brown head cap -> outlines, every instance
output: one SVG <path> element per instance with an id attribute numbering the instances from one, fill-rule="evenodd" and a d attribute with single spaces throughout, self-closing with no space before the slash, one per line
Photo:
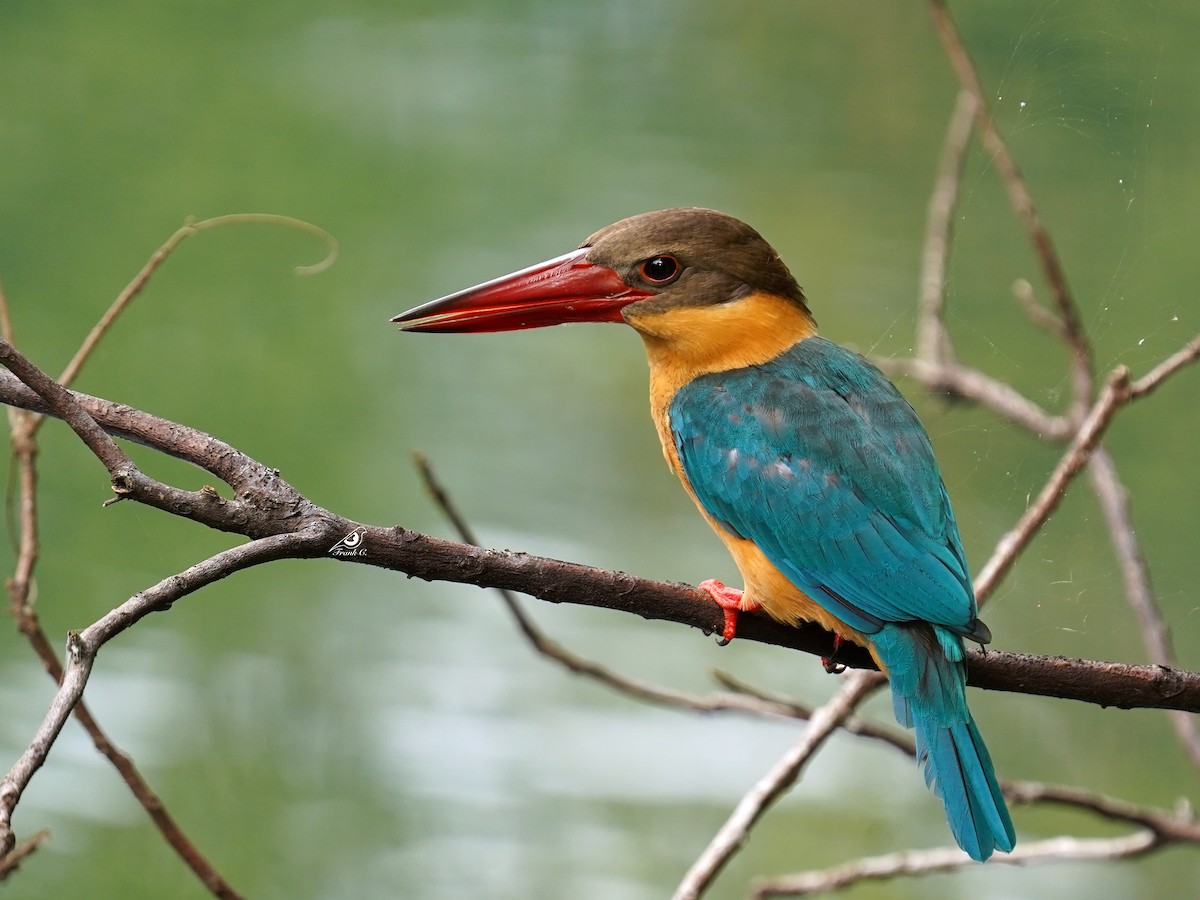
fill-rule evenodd
<path id="1" fill-rule="evenodd" d="M 652 291 L 655 295 L 634 304 L 642 310 L 680 306 L 700 306 L 727 302 L 760 290 L 791 300 L 808 312 L 802 290 L 774 249 L 752 227 L 729 215 L 705 208 L 674 208 L 631 216 L 599 230 L 579 246 L 589 249 L 587 260 L 613 268 L 628 285 Z M 678 269 L 672 273 L 669 260 L 677 261 Z M 662 281 L 657 276 L 666 274 L 672 276 Z M 664 257 L 668 262 L 651 262 Z"/>

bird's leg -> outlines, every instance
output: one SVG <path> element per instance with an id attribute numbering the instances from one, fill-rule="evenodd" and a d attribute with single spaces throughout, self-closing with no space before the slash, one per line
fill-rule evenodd
<path id="1" fill-rule="evenodd" d="M 725 621 L 722 636 L 718 643 L 723 646 L 727 644 L 735 637 L 739 612 L 743 610 L 752 611 L 760 609 L 760 605 L 756 603 L 743 605 L 744 591 L 728 587 L 718 580 L 714 579 L 709 579 L 700 583 L 698 587 L 710 595 L 715 602 L 720 606 L 724 613 Z"/>
<path id="2" fill-rule="evenodd" d="M 836 655 L 844 643 L 844 638 L 839 634 L 835 633 L 833 636 L 833 649 L 829 656 L 825 657 L 821 657 L 821 662 L 825 670 L 828 674 L 838 674 L 844 671 L 846 666 L 835 661 Z"/>

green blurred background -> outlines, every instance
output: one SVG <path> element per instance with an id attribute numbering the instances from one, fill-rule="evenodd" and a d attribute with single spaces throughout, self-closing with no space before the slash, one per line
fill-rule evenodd
<path id="1" fill-rule="evenodd" d="M 626 329 L 586 327 L 478 337 L 397 335 L 386 319 L 415 303 L 568 250 L 599 226 L 635 212 L 681 204 L 719 207 L 753 223 L 791 264 L 828 337 L 884 355 L 908 353 L 926 200 L 956 86 L 921 2 L 430 2 L 78 4 L 9 0 L 0 11 L 0 270 L 22 349 L 57 372 L 106 305 L 183 219 L 254 210 L 302 217 L 335 233 L 343 251 L 331 271 L 303 279 L 291 271 L 324 255 L 315 238 L 278 228 L 232 225 L 183 244 L 97 352 L 78 387 L 207 430 L 280 470 L 306 496 L 352 518 L 450 534 L 421 489 L 408 454 L 425 450 L 486 543 L 669 579 L 737 578 L 732 564 L 665 469 L 647 415 L 640 343 Z M 145 621 L 103 650 L 86 698 L 220 872 L 251 897 L 664 898 L 742 793 L 795 738 L 799 726 L 648 708 L 568 675 L 532 654 L 488 593 L 330 562 L 290 562 L 239 575 Z M 1200 6 L 1040 0 L 954 7 L 991 99 L 1061 251 L 1103 370 L 1122 362 L 1139 374 L 1197 332 L 1196 208 L 1200 198 Z M 63 425 L 44 428 L 38 609 L 56 642 L 145 586 L 228 545 L 231 538 L 132 504 L 102 509 L 108 479 Z M 7 897 L 204 897 L 201 887 L 162 843 L 115 774 L 71 723 L 16 811 L 22 835 L 49 825 L 54 837 L 5 887 Z M 940 810 L 908 760 L 886 749 L 839 737 L 753 837 L 710 896 L 743 897 L 750 878 L 950 840 Z M 1003 776 L 1075 783 L 1154 805 L 1196 796 L 1197 782 L 1162 715 L 973 691 L 971 702 Z M 990 604 L 985 616 L 1001 649 L 1143 662 L 1098 510 L 1083 481 Z M 1060 409 L 1068 386 L 1062 349 L 1026 323 L 1010 285 L 1039 271 L 985 156 L 975 151 L 968 162 L 950 284 L 952 325 L 962 357 Z M 1196 443 L 1200 441 L 1194 370 L 1123 415 L 1110 436 L 1183 665 L 1199 667 Z M 812 659 L 752 644 L 719 649 L 698 633 L 601 611 L 530 605 L 556 638 L 621 670 L 683 688 L 706 689 L 714 666 L 817 703 L 837 686 Z M 1038 489 L 1059 452 L 978 410 L 944 405 L 906 384 L 933 437 L 976 567 Z M 1196 852 L 1176 850 L 1132 864 L 1000 868 L 858 888 L 853 897 L 1185 896 L 1200 893 Z M 12 764 L 43 715 L 53 687 L 10 624 L 0 630 L 0 767 Z M 1020 838 L 1116 832 L 1074 813 L 1016 809 Z M 209 476 L 138 452 L 150 472 L 197 489 Z"/>

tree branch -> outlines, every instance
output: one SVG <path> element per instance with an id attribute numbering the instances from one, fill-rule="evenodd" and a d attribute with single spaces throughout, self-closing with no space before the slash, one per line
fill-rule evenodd
<path id="1" fill-rule="evenodd" d="M 1172 844 L 1200 844 L 1200 826 L 1190 808 L 1184 804 L 1175 812 L 1146 807 L 1078 788 L 1029 782 L 1004 782 L 1005 794 L 1012 802 L 1022 804 L 1047 803 L 1065 805 L 1084 810 L 1118 823 L 1138 826 L 1138 830 L 1113 838 L 1084 838 L 1062 837 L 1024 843 L 1007 854 L 993 856 L 986 865 L 1021 865 L 1033 862 L 1057 862 L 1067 860 L 1109 860 L 1135 857 Z M 885 880 L 904 875 L 925 875 L 979 866 L 958 848 L 947 847 L 896 853 L 859 859 L 836 867 L 809 871 L 761 881 L 751 895 L 762 900 L 773 897 L 800 896 L 839 890 L 864 881 Z"/>
<path id="2" fill-rule="evenodd" d="M 962 175 L 976 112 L 976 99 L 969 91 L 960 91 L 947 130 L 928 207 L 917 308 L 917 357 L 943 363 L 954 362 L 953 351 L 944 319 L 946 278 Z"/>
<path id="3" fill-rule="evenodd" d="M 23 861 L 37 851 L 44 842 L 50 837 L 51 833 L 49 829 L 42 829 L 19 843 L 6 855 L 0 855 L 0 882 L 5 881 L 7 877 L 18 869 Z"/>
<path id="4" fill-rule="evenodd" d="M 948 59 L 958 78 L 962 89 L 974 96 L 976 130 L 1008 193 L 1011 205 L 1027 231 L 1057 306 L 1067 344 L 1071 351 L 1074 394 L 1072 419 L 1078 421 L 1082 418 L 1092 392 L 1092 352 L 1063 267 L 1024 178 L 991 113 L 976 69 L 943 0 L 930 0 L 930 9 Z"/>
<path id="5" fill-rule="evenodd" d="M 1032 505 L 1013 528 L 1002 537 L 994 553 L 975 580 L 976 595 L 981 605 L 1011 568 L 1020 552 L 1037 533 L 1061 503 L 1068 485 L 1082 470 L 1119 408 L 1132 399 L 1129 374 L 1125 367 L 1118 367 L 1110 376 L 1100 397 L 1087 414 L 1063 456 Z"/>
<path id="6" fill-rule="evenodd" d="M 337 241 L 328 233 L 305 222 L 278 215 L 240 214 L 194 222 L 190 220 L 160 247 L 128 286 L 122 291 L 88 335 L 56 383 L 12 348 L 13 330 L 6 299 L 0 289 L 0 359 L 40 396 L 47 408 L 38 414 L 9 408 L 12 450 L 19 476 L 19 539 L 16 568 L 7 585 L 14 617 L 46 670 L 62 687 L 66 676 L 55 652 L 43 630 L 32 601 L 32 577 L 39 551 L 36 503 L 36 433 L 48 411 L 66 420 L 108 469 L 118 497 L 139 492 L 144 502 L 177 507 L 190 501 L 186 494 L 146 478 L 64 389 L 77 377 L 89 357 L 118 317 L 145 286 L 176 246 L 185 238 L 211 227 L 240 222 L 269 222 L 308 231 L 324 239 L 330 250 L 325 260 L 314 266 L 296 268 L 299 275 L 323 271 L 337 256 Z M 129 757 L 113 744 L 78 697 L 69 704 L 99 751 L 109 759 L 165 838 L 213 895 L 227 899 L 239 896 L 180 829 Z M 225 455 L 225 464 L 213 468 L 227 472 L 231 484 L 241 484 L 236 470 L 229 469 L 228 460 L 242 457 L 234 451 Z M 26 855 L 40 843 L 41 837 L 23 843 L 7 859 Z M 216 492 L 208 488 L 195 496 L 204 502 L 211 501 Z M 11 839 L 11 833 L 0 836 L 0 851 Z"/>
<path id="7" fill-rule="evenodd" d="M 832 699 L 814 711 L 800 739 L 742 799 L 708 846 L 688 871 L 673 895 L 673 900 L 697 900 L 745 841 L 748 833 L 769 807 L 795 783 L 807 763 L 828 738 L 869 694 L 887 682 L 880 673 L 852 672 L 845 676 L 844 682 Z"/>
<path id="8" fill-rule="evenodd" d="M 141 488 L 133 498 L 212 527 L 254 538 L 303 530 L 316 536 L 296 550 L 306 558 L 330 556 L 336 542 L 358 528 L 363 536 L 363 554 L 331 558 L 399 571 L 428 581 L 448 581 L 517 591 L 546 601 L 605 608 L 685 625 L 710 633 L 720 632 L 724 616 L 707 595 L 692 586 L 661 582 L 563 561 L 442 540 L 397 526 L 383 527 L 352 521 L 311 503 L 274 472 L 203 433 L 123 405 L 73 392 L 72 398 L 103 427 L 120 436 L 154 448 L 170 448 L 172 455 L 211 471 L 234 454 L 242 460 L 232 467 L 242 482 L 255 485 L 245 503 L 221 499 L 214 490 L 177 493 L 196 502 L 173 504 L 161 502 L 153 487 Z M 987 651 L 969 653 L 969 683 L 985 688 L 1074 699 L 1105 706 L 1171 708 L 1200 712 L 1200 674 L 1180 670 Z M 762 642 L 827 657 L 832 650 L 832 635 L 815 625 L 786 626 L 760 614 L 744 613 L 739 620 L 739 639 Z M 0 403 L 45 410 L 45 402 L 0 372 Z M 866 651 L 845 644 L 838 652 L 838 660 L 858 669 L 874 667 Z"/>
<path id="9" fill-rule="evenodd" d="M 751 896 L 757 900 L 775 897 L 802 896 L 839 890 L 864 881 L 885 880 L 905 875 L 916 876 L 976 867 L 980 865 L 955 846 L 925 850 L 915 850 L 858 859 L 842 865 L 764 881 L 757 885 Z M 1074 860 L 1110 860 L 1137 857 L 1165 844 L 1149 831 L 1138 831 L 1126 836 L 1111 838 L 1083 838 L 1063 837 L 1023 843 L 1008 854 L 996 854 L 985 864 L 990 866 L 1021 865 L 1033 862 L 1060 862 Z"/>
<path id="10" fill-rule="evenodd" d="M 1150 574 L 1134 528 L 1127 494 L 1110 453 L 1102 446 L 1094 451 L 1088 471 L 1094 492 L 1099 500 L 1109 530 L 1117 560 L 1122 572 L 1126 595 L 1134 614 L 1151 662 L 1166 667 L 1176 666 L 1176 658 L 1168 628 L 1150 584 Z M 1195 715 L 1171 710 L 1170 718 L 1178 740 L 1195 768 L 1200 769 L 1200 731 Z"/>
<path id="11" fill-rule="evenodd" d="M 68 634 L 67 663 L 57 692 L 43 721 L 27 749 L 0 782 L 0 858 L 13 848 L 15 838 L 11 830 L 11 816 L 30 780 L 45 761 L 64 724 L 81 699 L 97 654 L 104 644 L 151 612 L 167 609 L 177 600 L 238 571 L 273 560 L 304 555 L 304 544 L 312 538 L 290 534 L 269 537 L 224 551 L 135 595 L 82 632 Z"/>
<path id="12" fill-rule="evenodd" d="M 746 691 L 699 696 L 626 676 L 602 664 L 575 653 L 550 637 L 537 624 L 514 593 L 507 589 L 496 589 L 525 640 L 534 651 L 572 673 L 589 678 L 628 696 L 650 703 L 706 713 L 735 711 L 754 714 L 806 719 L 810 712 L 794 704 L 753 695 Z M 462 540 L 473 547 L 480 547 L 477 537 L 437 476 L 429 460 L 423 453 L 414 452 L 413 459 L 424 485 L 435 503 L 447 518 Z"/>

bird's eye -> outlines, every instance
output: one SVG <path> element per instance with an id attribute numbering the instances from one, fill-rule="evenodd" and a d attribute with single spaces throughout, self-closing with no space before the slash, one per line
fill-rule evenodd
<path id="1" fill-rule="evenodd" d="M 641 276 L 648 282 L 655 285 L 664 285 L 676 280 L 682 271 L 682 267 L 674 257 L 669 255 L 662 255 L 650 258 L 642 262 L 640 269 Z"/>

